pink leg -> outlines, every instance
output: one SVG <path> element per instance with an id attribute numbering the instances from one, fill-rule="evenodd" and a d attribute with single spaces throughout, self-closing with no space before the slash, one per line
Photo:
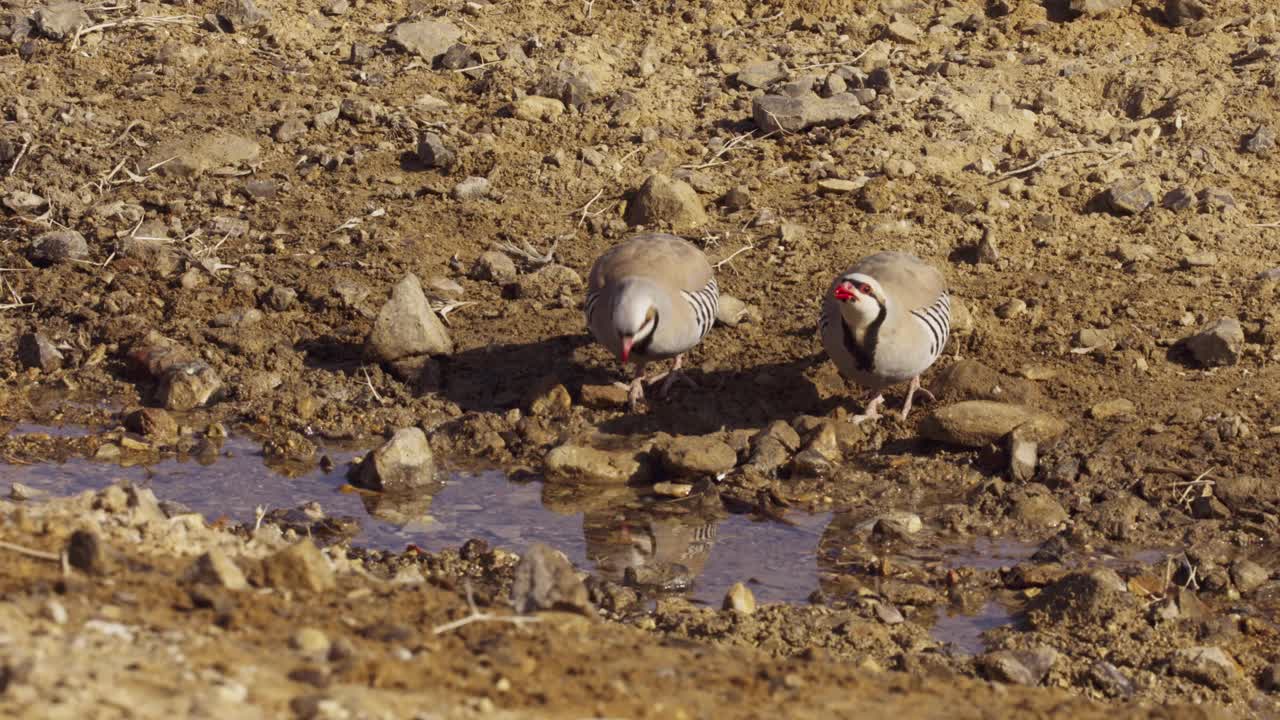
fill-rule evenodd
<path id="1" fill-rule="evenodd" d="M 909 388 L 902 411 L 901 417 L 904 422 L 906 420 L 912 406 L 914 396 L 916 392 L 924 393 L 932 403 L 937 400 L 930 391 L 921 387 L 919 375 L 911 380 Z"/>
<path id="2" fill-rule="evenodd" d="M 874 420 L 880 418 L 879 408 L 884 402 L 883 394 L 878 394 L 866 405 L 864 414 L 856 415 L 850 420 L 856 425 L 868 421 Z"/>

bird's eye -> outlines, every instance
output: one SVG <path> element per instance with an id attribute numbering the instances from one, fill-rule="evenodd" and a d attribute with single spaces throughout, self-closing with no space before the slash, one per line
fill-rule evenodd
<path id="1" fill-rule="evenodd" d="M 863 294 L 868 295 L 872 295 L 872 289 L 869 284 L 864 283 L 858 286 L 858 291 Z"/>

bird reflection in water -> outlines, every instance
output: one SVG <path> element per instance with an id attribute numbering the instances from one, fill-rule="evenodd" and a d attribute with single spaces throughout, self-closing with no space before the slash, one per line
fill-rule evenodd
<path id="1" fill-rule="evenodd" d="M 719 518 L 709 513 L 683 511 L 673 514 L 668 507 L 650 505 L 638 507 L 618 507 L 585 512 L 582 518 L 587 556 L 601 575 L 610 580 L 643 590 L 655 592 L 682 592 L 689 589 L 705 568 L 716 538 L 716 528 Z"/>

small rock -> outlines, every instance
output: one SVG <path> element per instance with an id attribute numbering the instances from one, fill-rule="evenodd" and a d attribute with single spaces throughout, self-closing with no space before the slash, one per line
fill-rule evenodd
<path id="1" fill-rule="evenodd" d="M 297 300 L 298 296 L 298 292 L 290 288 L 277 285 L 271 288 L 267 293 L 265 297 L 265 304 L 272 310 L 279 312 L 284 312 L 291 308 Z"/>
<path id="2" fill-rule="evenodd" d="M 1026 482 L 1034 477 L 1038 464 L 1038 452 L 1039 444 L 1035 441 L 1024 436 L 1024 434 L 1015 429 L 1009 436 L 1009 471 L 1011 479 L 1021 482 Z"/>
<path id="3" fill-rule="evenodd" d="M 1092 17 L 1102 15 L 1111 11 L 1128 9 L 1131 4 L 1131 0 L 1070 0 L 1069 7 L 1070 11 L 1079 15 Z"/>
<path id="4" fill-rule="evenodd" d="M 1206 367 L 1234 365 L 1239 360 L 1245 340 L 1242 325 L 1233 318 L 1222 318 L 1206 325 L 1195 334 L 1185 339 L 1184 344 L 1199 365 Z"/>
<path id="5" fill-rule="evenodd" d="M 961 400 L 988 400 L 1034 406 L 1041 402 L 1041 394 L 1035 384 L 1026 380 L 1005 375 L 975 360 L 963 359 L 948 366 L 938 373 L 931 387 L 932 393 L 940 400 L 956 401 Z"/>
<path id="6" fill-rule="evenodd" d="M 336 581 L 329 562 L 309 537 L 263 560 L 263 568 L 267 582 L 273 587 L 283 590 L 322 592 L 329 591 L 336 587 Z"/>
<path id="7" fill-rule="evenodd" d="M 861 188 L 860 184 L 853 181 L 841 179 L 824 179 L 817 182 L 817 190 L 820 195 L 835 195 L 852 193 Z"/>
<path id="8" fill-rule="evenodd" d="M 491 281 L 500 285 L 504 285 L 514 282 L 518 275 L 515 263 L 508 255 L 498 251 L 486 251 L 479 256 L 469 272 L 469 276 L 474 279 Z"/>
<path id="9" fill-rule="evenodd" d="M 591 617 L 594 613 L 587 589 L 566 557 L 558 551 L 541 543 L 533 543 L 515 566 L 511 595 L 512 604 L 518 613 L 525 614 L 542 610 L 564 610 L 578 612 Z"/>
<path id="10" fill-rule="evenodd" d="M 299 118 L 287 118 L 276 125 L 272 133 L 272 137 L 276 142 L 283 143 L 289 143 L 304 137 L 308 131 L 308 127 L 305 121 Z"/>
<path id="11" fill-rule="evenodd" d="M 1233 194 L 1225 188 L 1211 186 L 1203 189 L 1197 193 L 1196 197 L 1200 207 L 1205 210 L 1212 211 L 1223 211 L 1237 207 Z"/>
<path id="12" fill-rule="evenodd" d="M 1183 257 L 1181 261 L 1182 266 L 1189 269 L 1193 268 L 1210 267 L 1215 266 L 1218 262 L 1218 258 L 1215 252 L 1209 251 L 1198 252 L 1190 253 Z"/>
<path id="13" fill-rule="evenodd" d="M 758 315 L 758 309 L 745 303 L 739 299 L 729 295 L 721 294 L 718 299 L 716 315 L 716 322 L 727 327 L 734 327 L 747 322 L 752 322 Z"/>
<path id="14" fill-rule="evenodd" d="M 1177 650 L 1169 662 L 1170 673 L 1207 686 L 1225 689 L 1244 679 L 1243 671 L 1233 658 L 1221 648 L 1214 646 L 1198 646 Z"/>
<path id="15" fill-rule="evenodd" d="M 619 408 L 627 405 L 629 401 L 628 390 L 617 385 L 583 385 L 580 392 L 583 405 L 596 409 L 610 409 Z"/>
<path id="16" fill-rule="evenodd" d="M 74 230 L 52 230 L 44 233 L 36 237 L 29 246 L 27 254 L 29 259 L 36 265 L 47 265 L 85 259 L 90 255 L 88 245 L 82 234 Z"/>
<path id="17" fill-rule="evenodd" d="M 229 590 L 240 591 L 248 589 L 248 584 L 242 570 L 222 550 L 215 548 L 203 554 L 191 565 L 187 572 L 186 577 L 189 582 L 201 583 L 223 587 Z"/>
<path id="18" fill-rule="evenodd" d="M 1120 417 L 1132 417 L 1136 415 L 1137 408 L 1133 401 L 1123 398 L 1118 398 L 1099 402 L 1089 408 L 1088 413 L 1089 417 L 1099 420 L 1103 420 Z"/>
<path id="19" fill-rule="evenodd" d="M 45 615 L 49 620 L 58 625 L 65 625 L 69 619 L 69 615 L 64 605 L 56 599 L 50 599 L 44 604 Z"/>
<path id="20" fill-rule="evenodd" d="M 1165 194 L 1161 201 L 1161 206 L 1166 209 L 1177 211 L 1188 209 L 1195 203 L 1195 195 L 1187 187 L 1177 187 Z"/>
<path id="21" fill-rule="evenodd" d="M 80 2 L 56 1 L 36 10 L 33 17 L 36 26 L 42 34 L 54 40 L 60 40 L 74 35 L 79 28 L 88 27 L 93 24 L 91 19 Z"/>
<path id="22" fill-rule="evenodd" d="M 222 395 L 223 383 L 215 370 L 201 362 L 192 362 L 173 367 L 162 376 L 157 392 L 157 400 L 166 410 L 186 411 L 205 406 L 217 400 Z"/>
<path id="23" fill-rule="evenodd" d="M 465 202 L 483 199 L 489 196 L 491 189 L 491 183 L 486 177 L 470 176 L 455 185 L 451 192 L 451 197 L 460 202 Z"/>
<path id="24" fill-rule="evenodd" d="M 742 615 L 753 615 L 757 608 L 757 602 L 751 590 L 743 582 L 737 582 L 727 591 L 722 605 L 723 609 Z"/>
<path id="25" fill-rule="evenodd" d="M 207 133 L 196 133 L 160 143 L 153 148 L 141 164 L 162 175 L 193 179 L 213 170 L 234 169 L 254 162 L 259 156 L 262 147 L 256 142 L 249 138 L 221 131 Z"/>
<path id="26" fill-rule="evenodd" d="M 687 497 L 692 493 L 693 485 L 682 483 L 664 481 L 655 483 L 652 488 L 655 495 L 679 498 Z"/>
<path id="27" fill-rule="evenodd" d="M 978 243 L 975 250 L 975 257 L 978 264 L 994 264 L 998 262 L 1000 258 L 1000 254 L 994 237 L 994 233 L 987 229 Z"/>
<path id="28" fill-rule="evenodd" d="M 576 296 L 583 285 L 581 277 L 576 271 L 564 265 L 550 264 L 535 272 L 520 276 L 517 280 L 515 289 L 517 298 L 547 301 L 566 296 Z"/>
<path id="29" fill-rule="evenodd" d="M 445 54 L 462 36 L 462 31 L 454 24 L 446 20 L 425 20 L 414 22 L 403 22 L 396 26 L 389 37 L 393 43 L 408 52 L 416 54 L 430 63 Z"/>
<path id="30" fill-rule="evenodd" d="M 15 482 L 10 485 L 9 499 L 20 502 L 30 500 L 45 494 L 45 491 L 39 490 L 19 482 Z"/>
<path id="31" fill-rule="evenodd" d="M 378 359 L 387 362 L 394 362 L 417 356 L 452 355 L 454 346 L 447 330 L 428 303 L 417 276 L 410 272 L 392 290 L 391 297 L 381 309 L 366 343 L 367 352 Z"/>
<path id="32" fill-rule="evenodd" d="M 308 626 L 300 628 L 290 636 L 290 646 L 302 654 L 313 657 L 327 657 L 332 647 L 330 640 L 323 630 Z"/>
<path id="33" fill-rule="evenodd" d="M 923 36 L 923 32 L 920 27 L 908 20 L 900 19 L 889 23 L 887 27 L 887 33 L 890 38 L 903 43 L 914 44 L 919 42 Z"/>
<path id="34" fill-rule="evenodd" d="M 1011 508 L 1009 514 L 1012 520 L 1027 526 L 1041 528 L 1053 528 L 1062 525 L 1070 516 L 1046 486 L 1036 483 L 1031 483 L 1010 493 Z"/>
<path id="35" fill-rule="evenodd" d="M 1050 671 L 1058 656 L 1056 651 L 1046 646 L 1039 646 L 1032 649 L 1019 651 L 1003 650 L 986 654 L 977 660 L 978 667 L 988 679 L 999 682 L 1032 686 L 1039 685 Z"/>
<path id="36" fill-rule="evenodd" d="M 1238 591 L 1243 594 L 1249 593 L 1259 588 L 1270 579 L 1270 572 L 1258 563 L 1247 559 L 1238 559 L 1232 565 L 1230 571 L 1231 579 Z"/>
<path id="37" fill-rule="evenodd" d="M 452 169 L 456 162 L 456 154 L 447 146 L 442 137 L 435 133 L 423 133 L 416 147 L 416 156 L 423 165 L 429 168 L 436 168 L 444 170 Z"/>
<path id="38" fill-rule="evenodd" d="M 852 93 L 840 93 L 824 99 L 814 95 L 799 98 L 781 95 L 762 95 L 753 99 L 752 116 L 755 123 L 762 132 L 798 132 L 814 127 L 838 127 L 852 122 L 867 114 L 869 110 Z"/>
<path id="39" fill-rule="evenodd" d="M 68 562 L 73 567 L 87 574 L 94 575 L 104 575 L 109 572 L 113 564 L 110 559 L 108 550 L 97 534 L 87 530 L 76 530 L 70 537 L 66 550 Z"/>
<path id="40" fill-rule="evenodd" d="M 1129 678 L 1111 663 L 1104 661 L 1097 661 L 1090 667 L 1089 678 L 1097 688 L 1110 698 L 1129 698 L 1134 692 L 1134 684 Z"/>
<path id="41" fill-rule="evenodd" d="M 572 407 L 572 398 L 567 388 L 552 377 L 533 386 L 524 401 L 523 405 L 529 415 L 533 417 L 562 418 L 569 414 Z"/>
<path id="42" fill-rule="evenodd" d="M 8 209 L 17 214 L 28 214 L 47 206 L 48 201 L 36 194 L 19 190 L 15 190 L 5 197 L 3 203 Z"/>
<path id="43" fill-rule="evenodd" d="M 1134 215 L 1142 212 L 1151 206 L 1154 202 L 1154 197 L 1150 191 L 1146 189 L 1142 180 L 1138 178 L 1125 178 L 1114 183 L 1107 190 L 1105 195 L 1108 206 L 1113 213 L 1119 215 Z"/>
<path id="44" fill-rule="evenodd" d="M 1027 309 L 1027 303 L 1020 299 L 1015 298 L 1007 301 L 998 306 L 995 311 L 996 316 L 1002 319 L 1012 319 L 1020 316 L 1026 313 Z"/>
<path id="45" fill-rule="evenodd" d="M 732 469 L 736 465 L 737 455 L 730 446 L 718 438 L 709 436 L 677 436 L 661 448 L 659 453 L 664 469 L 669 473 L 677 477 L 689 477 L 714 476 Z"/>
<path id="46" fill-rule="evenodd" d="M 1280 661 L 1271 665 L 1263 671 L 1259 685 L 1264 691 L 1275 693 L 1280 691 Z"/>
<path id="47" fill-rule="evenodd" d="M 126 415 L 123 421 L 126 429 L 160 442 L 168 442 L 176 439 L 179 431 L 178 423 L 170 413 L 160 408 L 140 408 Z"/>
<path id="48" fill-rule="evenodd" d="M 1208 13 L 1203 0 L 1165 0 L 1164 14 L 1166 22 L 1173 27 L 1180 27 L 1190 25 L 1207 17 Z"/>
<path id="49" fill-rule="evenodd" d="M 631 451 L 608 451 L 577 445 L 565 444 L 552 449 L 547 455 L 545 461 L 548 478 L 553 481 L 595 485 L 621 485 L 648 480 L 650 469 L 644 455 Z"/>
<path id="50" fill-rule="evenodd" d="M 1028 440 L 1047 442 L 1062 434 L 1067 429 L 1064 422 L 1048 414 L 1026 406 L 982 400 L 973 400 L 958 403 L 938 409 L 929 415 L 921 426 L 921 435 L 937 441 L 973 447 L 982 447 L 1000 440 L 1017 428 L 1022 428 Z"/>
<path id="51" fill-rule="evenodd" d="M 752 89 L 766 89 L 787 76 L 787 69 L 783 61 L 765 61 L 746 65 L 740 69 L 736 75 L 736 79 L 738 83 Z"/>
<path id="52" fill-rule="evenodd" d="M 39 369 L 43 372 L 52 372 L 63 367 L 65 358 L 52 341 L 40 332 L 23 334 L 18 341 L 17 354 L 19 361 L 26 367 Z"/>
<path id="53" fill-rule="evenodd" d="M 750 207 L 752 202 L 749 188 L 743 184 L 730 189 L 721 200 L 722 206 L 729 211 L 734 212 L 746 209 Z"/>
<path id="54" fill-rule="evenodd" d="M 269 14 L 259 9 L 252 0 L 224 0 L 218 7 L 216 15 L 222 29 L 227 32 L 239 32 L 256 27 L 268 19 Z"/>
<path id="55" fill-rule="evenodd" d="M 1276 143 L 1276 132 L 1267 126 L 1260 126 L 1245 140 L 1243 148 L 1247 152 L 1265 156 L 1270 154 L 1275 149 Z"/>
<path id="56" fill-rule="evenodd" d="M 375 450 L 369 453 L 354 471 L 353 485 L 371 490 L 395 492 L 416 489 L 437 484 L 438 478 L 433 452 L 425 433 L 416 427 L 398 429 L 391 439 Z"/>
<path id="57" fill-rule="evenodd" d="M 898 538 L 905 538 L 920 532 L 923 528 L 923 521 L 918 514 L 906 511 L 888 511 L 877 517 L 872 532 L 889 537 Z"/>
<path id="58" fill-rule="evenodd" d="M 654 174 L 647 179 L 628 204 L 625 217 L 626 222 L 633 226 L 642 225 L 652 227 L 665 222 L 677 229 L 685 229 L 699 226 L 707 222 L 708 218 L 700 199 L 691 186 L 680 180 L 674 180 L 664 175 Z"/>
<path id="59" fill-rule="evenodd" d="M 530 95 L 521 99 L 514 104 L 511 114 L 518 119 L 533 122 L 550 122 L 560 117 L 565 111 L 565 104 L 560 99 Z"/>

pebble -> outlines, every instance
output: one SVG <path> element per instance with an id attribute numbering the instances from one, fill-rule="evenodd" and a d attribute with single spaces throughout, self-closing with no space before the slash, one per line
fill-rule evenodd
<path id="1" fill-rule="evenodd" d="M 754 594 L 743 582 L 736 582 L 726 593 L 722 605 L 722 609 L 742 615 L 753 615 L 757 609 L 757 604 Z"/>
<path id="2" fill-rule="evenodd" d="M 289 143 L 304 137 L 308 131 L 308 127 L 306 122 L 299 118 L 289 118 L 282 121 L 276 125 L 272 133 L 272 137 L 276 142 L 283 143 Z"/>
<path id="3" fill-rule="evenodd" d="M 1207 17 L 1208 13 L 1203 0 L 1165 0 L 1164 9 L 1165 20 L 1170 26 L 1179 27 L 1190 25 Z"/>
<path id="4" fill-rule="evenodd" d="M 381 308 L 366 343 L 367 353 L 382 361 L 394 363 L 410 358 L 453 354 L 454 344 L 446 328 L 429 305 L 417 276 L 409 272 L 392 290 L 390 299 Z"/>
<path id="5" fill-rule="evenodd" d="M 1274 693 L 1280 692 L 1280 662 L 1275 662 L 1263 671 L 1259 685 L 1263 690 Z"/>
<path id="6" fill-rule="evenodd" d="M 25 333 L 19 339 L 17 347 L 17 355 L 20 362 L 26 367 L 39 369 L 43 372 L 52 372 L 62 368 L 65 361 L 65 356 L 48 337 L 41 333 Z"/>
<path id="7" fill-rule="evenodd" d="M 219 21 L 220 27 L 227 32 L 240 32 L 258 26 L 269 18 L 269 13 L 260 10 L 252 0 L 225 0 L 219 6 L 216 16 Z"/>
<path id="8" fill-rule="evenodd" d="M 523 275 L 518 278 L 515 285 L 515 298 L 548 301 L 567 296 L 576 296 L 583 285 L 582 277 L 574 269 L 558 264 L 549 264 L 534 272 Z"/>
<path id="9" fill-rule="evenodd" d="M 1038 646 L 1029 650 L 1002 650 L 989 653 L 978 658 L 976 663 L 979 669 L 988 679 L 999 682 L 1031 686 L 1039 685 L 1047 675 L 1058 658 L 1058 652 L 1046 646 Z"/>
<path id="10" fill-rule="evenodd" d="M 513 116 L 519 119 L 532 122 L 550 122 L 560 117 L 565 111 L 565 104 L 559 99 L 531 95 L 523 98 L 515 103 L 511 111 Z"/>
<path id="11" fill-rule="evenodd" d="M 224 386 L 220 376 L 209 366 L 202 362 L 191 362 L 172 367 L 162 375 L 157 392 L 157 399 L 166 410 L 187 411 L 213 403 L 222 396 Z"/>
<path id="12" fill-rule="evenodd" d="M 251 164 L 259 157 L 261 150 L 259 143 L 247 137 L 221 131 L 183 136 L 156 144 L 141 164 L 164 176 L 193 179 L 213 170 L 238 167 Z"/>
<path id="13" fill-rule="evenodd" d="M 58 599 L 49 599 L 44 605 L 44 611 L 45 615 L 49 620 L 58 625 L 65 625 L 69 619 L 69 615 L 64 605 Z"/>
<path id="14" fill-rule="evenodd" d="M 416 156 L 423 165 L 429 168 L 435 168 L 445 170 L 451 169 L 456 164 L 456 153 L 447 145 L 442 137 L 436 133 L 427 132 L 421 136 L 416 147 Z"/>
<path id="15" fill-rule="evenodd" d="M 1014 521 L 1027 526 L 1039 528 L 1055 528 L 1066 522 L 1069 516 L 1067 512 L 1045 485 L 1031 483 L 1023 487 L 1017 489 L 1010 493 L 1011 506 L 1009 516 Z"/>
<path id="16" fill-rule="evenodd" d="M 40 496 L 47 493 L 19 482 L 15 482 L 10 485 L 9 499 L 20 502 L 29 500 Z"/>
<path id="17" fill-rule="evenodd" d="M 1142 212 L 1150 207 L 1154 202 L 1154 197 L 1140 178 L 1125 178 L 1114 183 L 1107 190 L 1105 195 L 1108 206 L 1115 215 L 1134 215 Z"/>
<path id="18" fill-rule="evenodd" d="M 489 196 L 491 191 L 491 183 L 486 177 L 470 176 L 455 185 L 451 192 L 451 197 L 455 200 L 461 202 L 480 200 Z"/>
<path id="19" fill-rule="evenodd" d="M 1002 439 L 1016 428 L 1023 427 L 1027 439 L 1039 442 L 1047 442 L 1062 434 L 1066 429 L 1065 423 L 1059 419 L 1028 406 L 984 400 L 970 400 L 943 407 L 931 413 L 921 425 L 921 432 L 925 437 L 941 442 L 973 447 L 983 447 Z"/>
<path id="20" fill-rule="evenodd" d="M 629 403 L 628 390 L 612 383 L 607 385 L 582 385 L 580 392 L 582 404 L 588 407 L 596 409 L 612 409 L 622 407 Z"/>
<path id="21" fill-rule="evenodd" d="M 1222 318 L 1208 324 L 1184 340 L 1184 344 L 1196 362 L 1203 367 L 1208 367 L 1234 365 L 1239 361 L 1245 340 L 1243 329 L 1239 321 L 1233 318 Z"/>
<path id="22" fill-rule="evenodd" d="M 920 532 L 923 528 L 923 521 L 918 514 L 907 511 L 888 511 L 878 516 L 873 527 L 873 532 L 896 538 L 903 538 Z"/>
<path id="23" fill-rule="evenodd" d="M 501 252 L 491 250 L 483 253 L 477 258 L 468 275 L 474 279 L 491 281 L 500 285 L 505 285 L 515 281 L 518 273 L 515 263 L 509 256 Z"/>
<path id="24" fill-rule="evenodd" d="M 660 496 L 681 498 L 690 496 L 693 489 L 693 485 L 667 481 L 654 483 L 653 488 L 653 493 Z"/>
<path id="25" fill-rule="evenodd" d="M 76 230 L 53 230 L 38 235 L 28 247 L 27 256 L 35 265 L 48 265 L 86 259 L 89 255 L 88 245 L 83 235 Z"/>
<path id="26" fill-rule="evenodd" d="M 1071 12 L 1085 16 L 1099 16 L 1114 10 L 1121 10 L 1129 8 L 1132 0 L 1070 0 L 1069 8 Z"/>
<path id="27" fill-rule="evenodd" d="M 329 562 L 309 537 L 263 560 L 263 569 L 267 583 L 275 588 L 284 590 L 323 592 L 336 588 L 336 580 Z"/>
<path id="28" fill-rule="evenodd" d="M 1242 558 L 1235 561 L 1232 565 L 1230 571 L 1230 577 L 1237 590 L 1243 594 L 1250 593 L 1265 584 L 1270 578 L 1271 573 L 1264 567 L 1254 561 Z"/>
<path id="29" fill-rule="evenodd" d="M 1267 156 L 1275 149 L 1276 143 L 1276 133 L 1268 126 L 1260 126 L 1245 140 L 1243 148 L 1247 152 Z"/>
<path id="30" fill-rule="evenodd" d="M 593 617 L 594 611 L 587 589 L 570 562 L 562 553 L 542 543 L 533 543 L 516 564 L 511 590 L 511 601 L 516 612 L 523 614 L 545 610 L 569 610 Z"/>
<path id="31" fill-rule="evenodd" d="M 1177 187 L 1165 194 L 1161 201 L 1161 206 L 1166 209 L 1177 211 L 1183 210 L 1192 207 L 1195 202 L 1195 195 L 1187 187 Z"/>
<path id="32" fill-rule="evenodd" d="M 632 451 L 602 450 L 579 445 L 567 444 L 552 449 L 545 458 L 545 462 L 548 479 L 554 482 L 594 485 L 623 485 L 634 482 L 644 482 L 649 478 L 650 468 L 645 456 Z"/>
<path id="33" fill-rule="evenodd" d="M 659 454 L 664 470 L 676 477 L 689 477 L 714 476 L 730 470 L 736 465 L 737 455 L 730 446 L 718 438 L 711 436 L 676 436 L 659 449 Z"/>
<path id="34" fill-rule="evenodd" d="M 824 179 L 817 182 L 817 190 L 820 195 L 838 195 L 851 193 L 856 191 L 862 187 L 862 185 L 854 181 L 842 179 Z"/>
<path id="35" fill-rule="evenodd" d="M 389 440 L 365 456 L 361 463 L 353 471 L 353 485 L 371 490 L 392 492 L 412 490 L 437 484 L 439 479 L 432 449 L 424 431 L 416 426 L 397 430 Z"/>
<path id="36" fill-rule="evenodd" d="M 766 89 L 787 76 L 787 69 L 783 61 L 765 61 L 745 65 L 736 73 L 736 79 L 738 83 L 752 89 Z"/>
<path id="37" fill-rule="evenodd" d="M 70 536 L 66 550 L 68 562 L 73 567 L 87 574 L 94 575 L 104 575 L 109 573 L 113 564 L 108 550 L 97 534 L 88 530 L 77 530 Z"/>
<path id="38" fill-rule="evenodd" d="M 1098 420 L 1105 420 L 1120 417 L 1132 417 L 1136 415 L 1136 406 L 1133 401 L 1123 398 L 1119 398 L 1099 402 L 1090 407 L 1088 411 L 1089 417 Z"/>
<path id="39" fill-rule="evenodd" d="M 923 31 L 914 23 L 905 19 L 898 19 L 889 23 L 887 27 L 887 33 L 889 37 L 900 42 L 910 44 L 918 43 L 923 38 Z"/>
<path id="40" fill-rule="evenodd" d="M 1027 305 L 1025 301 L 1016 298 L 1007 301 L 998 306 L 995 311 L 996 316 L 1002 319 L 1012 319 L 1020 316 L 1026 313 L 1027 309 Z"/>
<path id="41" fill-rule="evenodd" d="M 328 637 L 322 630 L 309 626 L 305 626 L 294 632 L 290 638 L 291 647 L 304 655 L 315 657 L 327 657 L 332 645 Z"/>
<path id="42" fill-rule="evenodd" d="M 1197 193 L 1196 197 L 1200 207 L 1205 210 L 1222 211 L 1235 208 L 1236 204 L 1233 194 L 1225 188 L 1211 186 L 1203 189 Z"/>
<path id="43" fill-rule="evenodd" d="M 989 400 L 1035 406 L 1041 401 L 1040 391 L 1032 382 L 1003 374 L 976 360 L 964 359 L 951 364 L 939 372 L 930 389 L 938 399 L 959 400 Z"/>
<path id="44" fill-rule="evenodd" d="M 33 17 L 36 27 L 47 37 L 54 40 L 60 40 L 74 35 L 79 28 L 88 27 L 93 24 L 84 7 L 80 2 L 59 1 L 51 3 L 36 10 Z"/>
<path id="45" fill-rule="evenodd" d="M 572 407 L 572 398 L 567 388 L 552 377 L 533 385 L 522 404 L 527 414 L 533 417 L 556 418 L 562 418 L 568 415 Z"/>
<path id="46" fill-rule="evenodd" d="M 1181 265 L 1186 268 L 1210 267 L 1215 266 L 1218 262 L 1218 258 L 1215 252 L 1209 251 L 1189 253 L 1181 259 Z"/>
<path id="47" fill-rule="evenodd" d="M 1089 670 L 1089 678 L 1094 685 L 1106 695 L 1113 698 L 1129 698 L 1134 692 L 1135 688 L 1133 682 L 1112 663 L 1100 660 L 1092 665 Z"/>
<path id="48" fill-rule="evenodd" d="M 748 305 L 741 300 L 733 296 L 721 294 L 718 300 L 716 315 L 716 323 L 728 327 L 735 327 L 741 324 L 759 320 L 759 310 L 753 305 Z"/>
<path id="49" fill-rule="evenodd" d="M 1038 454 L 1039 444 L 1035 440 L 1024 437 L 1024 434 L 1015 429 L 1010 435 L 1008 468 L 1011 479 L 1021 482 L 1027 482 L 1033 478 L 1038 466 Z"/>
<path id="50" fill-rule="evenodd" d="M 48 201 L 36 194 L 19 190 L 15 190 L 5 197 L 3 201 L 4 206 L 13 212 L 19 214 L 28 214 L 38 210 L 46 206 Z"/>
<path id="51" fill-rule="evenodd" d="M 708 218 L 702 203 L 695 190 L 688 183 L 660 174 L 654 174 L 647 179 L 635 194 L 626 209 L 625 221 L 632 226 L 654 227 L 661 223 L 669 223 L 673 229 L 689 229 L 705 224 Z"/>
<path id="52" fill-rule="evenodd" d="M 229 590 L 240 591 L 248 589 L 248 584 L 244 574 L 238 565 L 220 549 L 214 548 L 198 557 L 188 570 L 186 576 L 187 580 L 194 583 L 202 583 L 225 588 Z"/>
<path id="53" fill-rule="evenodd" d="M 752 117 L 758 128 L 764 133 L 783 132 L 798 132 L 814 127 L 836 127 L 848 124 L 867 114 L 869 110 L 852 93 L 843 93 L 824 98 L 813 95 L 798 98 L 782 95 L 765 95 L 754 97 L 752 104 Z"/>
<path id="54" fill-rule="evenodd" d="M 390 36 L 391 42 L 406 51 L 415 54 L 430 63 L 445 54 L 462 36 L 462 30 L 448 20 L 424 20 L 413 22 L 402 22 L 395 27 Z"/>
<path id="55" fill-rule="evenodd" d="M 1225 689 L 1244 679 L 1244 674 L 1238 663 L 1222 648 L 1214 646 L 1199 646 L 1179 649 L 1175 651 L 1169 663 L 1170 672 L 1176 676 L 1183 677 L 1198 683 L 1216 688 Z"/>

